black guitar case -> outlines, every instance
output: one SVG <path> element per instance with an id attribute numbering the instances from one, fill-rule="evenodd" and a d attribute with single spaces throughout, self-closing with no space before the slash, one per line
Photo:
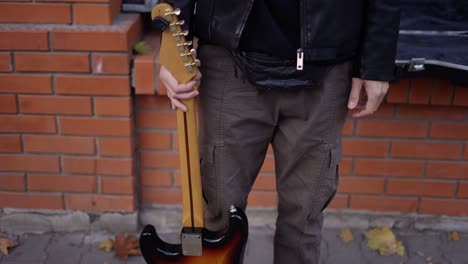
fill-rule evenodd
<path id="1" fill-rule="evenodd" d="M 450 80 L 457 84 L 468 86 L 468 0 L 401 0 L 402 7 L 400 30 L 396 62 L 398 78 L 411 77 L 430 77 Z"/>

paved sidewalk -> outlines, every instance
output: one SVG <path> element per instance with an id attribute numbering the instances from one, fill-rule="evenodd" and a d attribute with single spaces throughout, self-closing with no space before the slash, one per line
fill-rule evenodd
<path id="1" fill-rule="evenodd" d="M 349 243 L 343 243 L 339 237 L 340 229 L 324 229 L 324 239 L 322 245 L 322 255 L 321 264 L 398 264 L 402 263 L 409 264 L 468 264 L 468 233 L 460 233 L 461 240 L 457 241 L 450 241 L 447 237 L 447 232 L 423 231 L 409 231 L 405 232 L 401 230 L 395 232 L 398 240 L 402 240 L 407 254 L 403 257 L 396 256 L 390 257 L 384 257 L 367 248 L 367 242 L 363 234 L 366 230 L 360 229 L 352 229 L 354 240 Z M 0 264 L 105 264 L 144 264 L 142 257 L 131 257 L 126 261 L 119 260 L 111 254 L 97 248 L 100 241 L 113 237 L 111 234 L 97 233 L 90 234 L 82 233 L 56 233 L 52 234 L 32 235 L 12 236 L 19 240 L 20 246 L 10 249 L 10 253 L 7 257 L 0 254 Z M 245 264 L 272 264 L 273 236 L 273 231 L 269 229 L 262 230 L 257 228 L 251 231 L 246 253 Z M 176 233 L 163 235 L 166 241 L 174 242 L 177 237 Z"/>

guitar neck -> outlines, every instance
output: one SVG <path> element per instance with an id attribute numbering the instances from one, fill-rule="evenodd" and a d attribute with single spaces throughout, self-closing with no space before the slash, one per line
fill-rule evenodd
<path id="1" fill-rule="evenodd" d="M 196 98 L 192 98 L 187 100 L 182 100 L 182 103 L 187 106 L 187 111 L 184 112 L 179 109 L 177 111 L 177 124 L 178 132 L 179 152 L 181 175 L 182 192 L 183 212 L 183 227 L 196 228 L 200 228 L 204 227 L 203 214 L 203 202 L 200 167 L 199 150 L 197 136 L 196 105 Z"/>

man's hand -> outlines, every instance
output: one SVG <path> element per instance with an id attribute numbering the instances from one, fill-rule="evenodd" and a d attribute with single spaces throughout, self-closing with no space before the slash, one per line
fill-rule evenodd
<path id="1" fill-rule="evenodd" d="M 348 109 L 357 109 L 358 111 L 351 116 L 356 117 L 361 117 L 373 114 L 376 111 L 383 100 L 388 90 L 389 86 L 388 82 L 380 81 L 364 80 L 357 78 L 352 78 L 352 88 L 349 99 L 348 104 Z M 364 86 L 365 90 L 362 89 Z"/>
<path id="2" fill-rule="evenodd" d="M 178 108 L 185 112 L 187 111 L 187 107 L 181 103 L 180 99 L 188 99 L 196 96 L 200 93 L 196 90 L 194 90 L 194 87 L 198 87 L 202 76 L 199 70 L 197 74 L 194 79 L 186 84 L 179 84 L 172 74 L 168 71 L 166 67 L 161 66 L 159 76 L 160 79 L 167 89 L 167 95 L 171 101 L 172 109 Z"/>

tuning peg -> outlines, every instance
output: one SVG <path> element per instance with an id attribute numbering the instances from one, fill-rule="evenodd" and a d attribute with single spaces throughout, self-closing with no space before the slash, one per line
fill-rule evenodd
<path id="1" fill-rule="evenodd" d="M 196 67 L 200 67 L 201 65 L 201 61 L 197 59 L 195 59 L 194 62 Z"/>
<path id="2" fill-rule="evenodd" d="M 191 49 L 190 52 L 193 58 L 195 59 L 197 56 L 197 51 L 195 49 Z"/>
<path id="3" fill-rule="evenodd" d="M 174 15 L 179 16 L 181 12 L 182 11 L 178 8 L 177 8 L 172 11 L 165 13 L 166 17 L 168 15 Z"/>

